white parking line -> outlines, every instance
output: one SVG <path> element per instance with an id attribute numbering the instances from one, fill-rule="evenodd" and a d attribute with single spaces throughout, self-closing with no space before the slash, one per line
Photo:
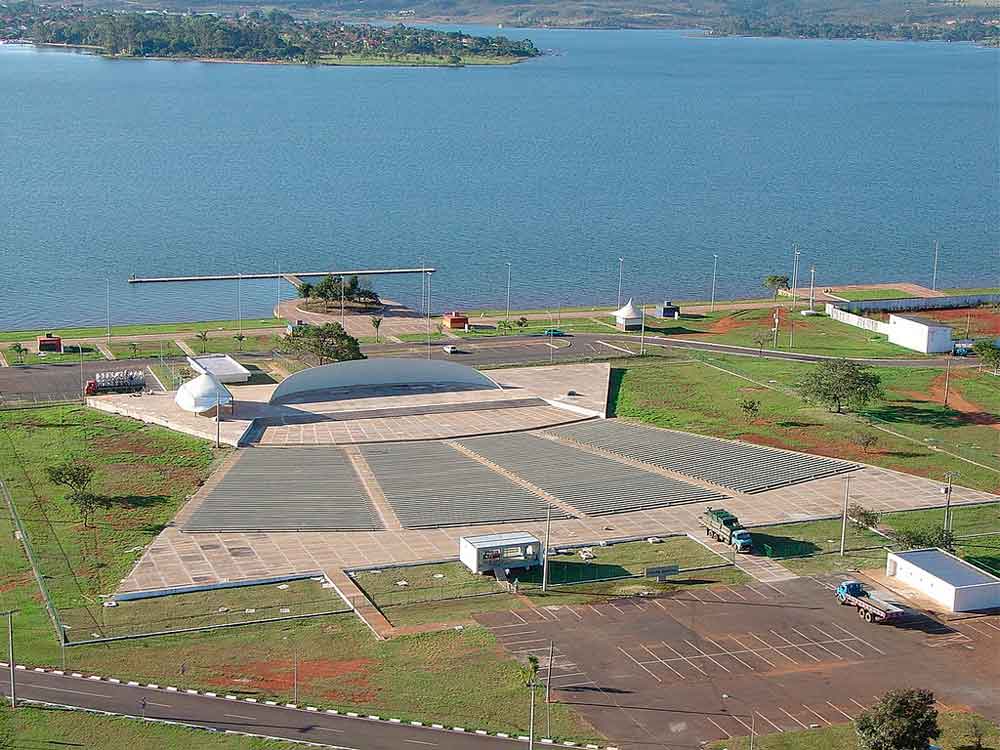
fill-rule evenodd
<path id="1" fill-rule="evenodd" d="M 804 704 L 803 705 L 804 708 L 822 721 L 829 725 L 833 725 L 830 721 Z"/>
<path id="2" fill-rule="evenodd" d="M 707 676 L 707 672 L 703 670 L 689 658 L 683 655 L 671 646 L 664 641 L 662 641 L 663 645 L 687 663 L 692 667 L 703 675 Z"/>
<path id="3" fill-rule="evenodd" d="M 854 699 L 850 698 L 848 699 L 862 710 L 867 710 L 866 706 L 865 706 Z"/>
<path id="4" fill-rule="evenodd" d="M 711 588 L 707 588 L 702 590 L 713 595 L 718 599 L 723 602 L 729 601 L 725 599 L 712 589 Z"/>
<path id="5" fill-rule="evenodd" d="M 734 714 L 730 714 L 730 717 L 742 725 L 748 732 L 755 733 L 752 725 L 747 723 Z"/>
<path id="6" fill-rule="evenodd" d="M 763 714 L 759 712 L 756 712 L 757 716 L 765 720 L 769 724 L 776 730 L 782 734 L 785 730 L 773 722 L 767 717 Z"/>
<path id="7" fill-rule="evenodd" d="M 762 643 L 767 647 L 785 658 L 789 661 L 795 664 L 799 663 L 779 649 L 765 641 L 754 633 L 750 633 L 749 635 L 755 638 Z"/>
<path id="8" fill-rule="evenodd" d="M 687 678 L 671 666 L 665 661 L 661 659 L 653 652 L 644 645 L 640 647 L 644 650 L 660 663 L 664 665 L 682 679 L 682 680 Z"/>
<path id="9" fill-rule="evenodd" d="M 817 662 L 821 661 L 817 657 L 806 651 L 799 646 L 795 644 L 788 640 L 772 629 L 768 631 L 783 640 L 791 646 L 796 648 L 810 658 Z"/>
<path id="10" fill-rule="evenodd" d="M 796 633 L 801 636 L 810 644 L 818 647 L 830 654 L 839 660 L 843 660 L 844 657 L 836 653 L 820 643 L 813 641 L 806 635 L 796 628 L 791 629 Z"/>
<path id="11" fill-rule="evenodd" d="M 620 647 L 618 647 L 618 650 L 631 660 L 634 663 L 653 677 L 658 682 L 662 682 L 661 678 L 651 671 Z"/>
<path id="12" fill-rule="evenodd" d="M 574 609 L 576 608 L 568 607 L 566 609 L 575 616 L 578 620 L 582 621 L 583 619 L 582 615 L 581 615 Z"/>
<path id="13" fill-rule="evenodd" d="M 608 606 L 616 611 L 620 614 L 624 614 L 624 611 L 616 606 L 616 605 L 608 601 L 607 606 Z"/>
<path id="14" fill-rule="evenodd" d="M 725 589 L 740 599 L 745 601 L 746 597 L 741 594 L 735 589 L 726 585 Z"/>
<path id="15" fill-rule="evenodd" d="M 737 639 L 733 636 L 727 636 L 732 640 L 738 644 L 743 650 L 756 656 L 772 667 L 777 666 L 761 654 L 756 651 L 750 649 L 744 644 Z"/>
<path id="16" fill-rule="evenodd" d="M 726 672 L 730 672 L 730 670 L 711 656 L 706 653 L 689 641 L 685 640 L 684 642 L 717 665 Z"/>
<path id="17" fill-rule="evenodd" d="M 722 733 L 725 738 L 731 737 L 732 735 L 720 725 L 710 717 L 704 717 L 710 722 Z"/>
<path id="18" fill-rule="evenodd" d="M 858 656 L 863 658 L 863 654 L 852 647 L 842 640 L 839 642 L 830 635 L 817 626 L 811 626 L 819 632 L 830 641 L 838 642 L 839 645 L 857 655 Z"/>
<path id="19" fill-rule="evenodd" d="M 344 733 L 344 730 L 325 727 L 319 726 L 312 726 L 311 728 L 315 730 L 341 734 Z"/>
<path id="20" fill-rule="evenodd" d="M 854 718 L 849 714 L 842 710 L 831 702 L 826 700 L 827 705 L 828 705 L 832 708 L 837 711 L 846 718 L 850 721 Z"/>
<path id="21" fill-rule="evenodd" d="M 523 618 L 514 611 L 510 609 L 510 614 L 511 614 L 518 620 L 523 624 L 529 624 L 528 621 Z"/>
<path id="22" fill-rule="evenodd" d="M 755 671 L 753 667 L 735 654 L 734 652 L 728 651 L 723 647 L 712 639 L 705 637 L 705 639 L 725 655 L 727 655 L 734 659 L 746 667 L 749 671 Z"/>
<path id="23" fill-rule="evenodd" d="M 606 617 L 606 615 L 598 610 L 597 608 L 592 605 L 587 605 L 588 607 L 601 617 Z"/>
<path id="24" fill-rule="evenodd" d="M 782 712 L 791 719 L 804 729 L 809 729 L 808 725 L 807 725 L 798 719 L 793 715 L 784 709 L 779 707 Z"/>
<path id="25" fill-rule="evenodd" d="M 652 603 L 656 606 L 665 611 L 667 609 L 662 603 L 657 600 L 652 600 Z"/>
<path id="26" fill-rule="evenodd" d="M 256 717 L 246 716 L 247 715 L 229 714 L 224 714 L 224 716 L 230 718 L 234 718 L 247 721 L 256 721 Z"/>
<path id="27" fill-rule="evenodd" d="M 993 635 L 988 632 L 977 627 L 971 623 L 963 623 L 968 627 L 983 635 L 988 638 L 993 638 Z"/>
<path id="28" fill-rule="evenodd" d="M 550 639 L 541 638 L 536 639 L 529 639 L 517 641 L 504 641 L 503 644 L 507 647 L 515 646 L 525 644 L 539 642 L 546 642 Z"/>
<path id="29" fill-rule="evenodd" d="M 752 585 L 747 583 L 748 584 L 744 584 L 745 587 L 751 590 L 763 599 L 769 599 L 768 595 L 764 592 L 761 591 Z"/>
<path id="30" fill-rule="evenodd" d="M 509 628 L 521 627 L 525 624 L 522 619 L 522 623 L 518 623 L 501 625 L 488 626 L 488 629 L 493 630 L 497 630 Z"/>
<path id="31" fill-rule="evenodd" d="M 697 601 L 701 603 L 705 603 L 706 602 L 699 597 L 698 597 L 694 590 L 689 590 L 687 593 L 693 598 Z"/>
<path id="32" fill-rule="evenodd" d="M 852 633 L 836 623 L 833 623 L 835 627 L 841 630 L 853 639 L 861 642 L 868 646 L 881 655 L 885 655 L 885 652 L 870 643 L 859 637 L 852 634 Z"/>

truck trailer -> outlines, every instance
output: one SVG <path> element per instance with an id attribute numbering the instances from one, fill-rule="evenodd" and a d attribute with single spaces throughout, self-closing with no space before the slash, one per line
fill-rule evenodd
<path id="1" fill-rule="evenodd" d="M 736 516 L 723 509 L 714 509 L 709 507 L 700 518 L 700 523 L 705 527 L 707 536 L 713 537 L 722 543 L 732 546 L 737 552 L 750 552 L 752 548 L 752 538 L 750 533 L 740 522 Z"/>
<path id="2" fill-rule="evenodd" d="M 883 601 L 864 588 L 863 584 L 855 580 L 848 580 L 841 583 L 834 593 L 841 605 L 856 606 L 859 617 L 869 623 L 893 622 L 903 617 L 905 613 L 903 609 L 893 604 Z"/>

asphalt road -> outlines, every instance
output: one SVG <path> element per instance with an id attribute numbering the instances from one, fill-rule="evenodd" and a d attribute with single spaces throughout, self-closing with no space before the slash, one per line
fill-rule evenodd
<path id="1" fill-rule="evenodd" d="M 403 748 L 451 750 L 512 748 L 518 741 L 474 734 L 472 728 L 466 733 L 349 717 L 209 696 L 115 683 L 83 677 L 64 676 L 16 669 L 16 686 L 18 698 L 205 727 L 322 744 L 345 750 L 399 750 Z M 0 670 L 0 693 L 9 697 L 9 670 L 4 668 Z"/>

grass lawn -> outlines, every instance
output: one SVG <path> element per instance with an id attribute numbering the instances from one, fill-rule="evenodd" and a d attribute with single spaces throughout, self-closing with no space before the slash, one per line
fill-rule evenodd
<path id="1" fill-rule="evenodd" d="M 940 375 L 936 370 L 917 368 L 880 368 L 889 400 L 861 415 L 829 413 L 825 408 L 808 405 L 796 394 L 795 385 L 815 365 L 761 358 L 698 354 L 699 360 L 686 362 L 652 357 L 616 362 L 612 374 L 610 401 L 612 414 L 661 426 L 869 463 L 938 480 L 949 470 L 960 470 L 963 485 L 994 492 L 1000 490 L 1000 472 L 966 463 L 930 446 L 938 446 L 989 466 L 1000 466 L 996 456 L 996 431 L 985 425 L 971 424 L 962 414 L 908 393 L 911 389 L 923 387 Z M 738 407 L 742 398 L 761 401 L 760 416 L 749 424 Z M 879 438 L 879 444 L 868 454 L 851 441 L 860 432 L 874 432 Z M 911 436 L 911 440 L 869 427 L 864 418 L 875 419 L 893 431 Z"/>
<path id="2" fill-rule="evenodd" d="M 64 623 L 70 627 L 71 640 L 78 641 L 93 637 L 107 637 L 179 630 L 213 625 L 345 610 L 343 602 L 335 593 L 322 587 L 321 582 L 307 579 L 282 583 L 263 584 L 119 602 L 116 607 L 102 609 L 99 615 L 99 627 L 95 629 L 91 609 L 64 609 L 59 612 Z"/>
<path id="3" fill-rule="evenodd" d="M 1000 535 L 1000 503 L 985 504 L 964 506 L 958 505 L 951 508 L 952 528 L 956 535 L 995 533 Z M 944 507 L 931 509 L 899 512 L 883 515 L 881 519 L 882 524 L 901 531 L 942 526 L 944 518 Z"/>
<path id="4" fill-rule="evenodd" d="M 429 339 L 432 341 L 439 341 L 448 338 L 445 334 L 435 331 L 429 333 L 429 337 L 427 333 L 416 333 L 400 334 L 396 337 L 405 342 L 414 342 L 418 343 L 425 342 Z"/>
<path id="5" fill-rule="evenodd" d="M 97 629 L 105 609 L 99 605 L 98 595 L 112 593 L 142 551 L 171 518 L 187 496 L 205 479 L 215 456 L 229 451 L 215 452 L 209 442 L 75 405 L 22 411 L 0 412 L 0 477 L 5 481 L 24 523 L 49 590 L 58 609 L 76 611 L 91 621 L 86 635 Z M 77 512 L 65 499 L 66 491 L 48 480 L 44 469 L 67 458 L 85 459 L 97 467 L 93 489 L 109 500 L 109 506 L 96 512 L 89 527 L 84 527 Z M 9 594 L 16 600 L 35 592 L 34 581 L 16 577 L 13 590 L 0 594 L 0 603 Z M 0 572 L 0 580 L 6 579 L 6 570 Z"/>
<path id="6" fill-rule="evenodd" d="M 847 552 L 842 558 L 839 553 L 841 522 L 837 519 L 759 527 L 751 529 L 755 554 L 765 554 L 765 545 L 771 546 L 775 551 L 774 558 L 780 561 L 782 565 L 799 574 L 804 575 L 884 567 L 886 552 L 882 547 L 888 544 L 888 540 L 866 529 L 859 529 L 848 523 L 845 548 Z"/>
<path id="7" fill-rule="evenodd" d="M 760 736 L 756 738 L 754 746 L 757 750 L 860 750 L 853 724 L 845 723 L 823 728 Z M 972 750 L 974 746 L 969 730 L 973 719 L 971 714 L 955 712 L 940 712 L 939 724 L 943 732 L 941 738 L 935 742 L 945 750 Z M 750 747 L 749 738 L 730 738 L 711 743 L 707 750 L 746 750 Z M 987 735 L 983 746 L 984 750 L 994 750 L 1000 742 L 1000 727 L 984 719 L 980 719 L 987 730 Z"/>
<path id="8" fill-rule="evenodd" d="M 995 575 L 1000 576 L 1000 534 L 976 537 L 957 542 L 955 550 L 957 555 Z"/>
<path id="9" fill-rule="evenodd" d="M 23 355 L 22 361 L 18 362 L 14 354 L 5 348 L 3 354 L 9 365 L 13 366 L 24 365 L 51 364 L 77 364 L 81 359 L 81 348 L 83 361 L 91 361 L 105 359 L 96 346 L 86 344 L 81 346 L 73 345 L 65 345 L 63 354 L 51 352 L 42 353 L 28 352 Z"/>
<path id="10" fill-rule="evenodd" d="M 21 706 L 14 712 L 5 703 L 0 709 L 0 739 L 10 735 L 10 748 L 76 747 L 91 750 L 189 750 L 193 748 L 208 750 L 299 750 L 302 744 L 271 741 L 136 720 L 54 708 Z"/>
<path id="11" fill-rule="evenodd" d="M 194 351 L 199 354 L 223 353 L 228 354 L 237 354 L 245 352 L 269 352 L 276 348 L 275 335 L 248 335 L 242 343 L 236 340 L 231 336 L 211 336 L 204 342 L 194 338 L 185 339 L 185 343 Z"/>
<path id="12" fill-rule="evenodd" d="M 893 288 L 887 288 L 883 289 L 861 289 L 835 290 L 831 292 L 831 295 L 851 301 L 860 301 L 890 299 L 899 299 L 910 298 L 914 296 L 912 293 Z"/>
<path id="13" fill-rule="evenodd" d="M 783 307 L 779 311 L 779 333 L 776 347 L 772 336 L 774 309 L 763 308 L 683 315 L 677 320 L 646 316 L 646 331 L 648 335 L 675 336 L 758 349 L 761 344 L 755 340 L 758 335 L 766 337 L 764 349 L 847 357 L 896 357 L 919 358 L 920 354 L 887 342 L 887 337 L 837 322 L 824 315 L 804 317 Z M 788 347 L 790 331 L 792 335 L 792 348 Z"/>
<path id="14" fill-rule="evenodd" d="M 239 328 L 239 320 L 211 320 L 209 321 L 139 324 L 112 326 L 112 336 L 130 336 L 150 334 L 169 334 L 187 332 L 195 332 L 199 330 L 235 330 Z M 0 332 L 0 342 L 29 341 L 48 332 L 56 333 L 66 339 L 88 338 L 105 336 L 107 331 L 106 327 L 67 328 L 28 330 Z M 263 328 L 283 328 L 287 325 L 283 319 L 273 318 L 259 319 L 243 319 L 242 326 L 244 330 Z"/>
<path id="15" fill-rule="evenodd" d="M 114 354 L 117 359 L 127 359 L 134 358 L 138 359 L 163 357 L 184 357 L 184 353 L 172 339 L 152 340 L 141 339 L 133 342 L 125 342 L 113 341 L 109 347 L 110 351 Z M 136 346 L 134 355 L 129 343 L 134 343 Z"/>
<path id="16" fill-rule="evenodd" d="M 1000 294 L 1000 287 L 979 287 L 975 288 L 954 288 L 942 290 L 951 295 L 961 295 L 966 294 L 970 295 L 979 294 Z"/>
<path id="17" fill-rule="evenodd" d="M 542 333 L 549 329 L 557 329 L 567 334 L 580 333 L 603 333 L 610 334 L 623 333 L 616 329 L 609 318 L 605 324 L 598 320 L 581 318 L 568 318 L 559 323 L 555 322 L 531 321 L 527 326 L 521 327 L 514 325 L 506 333 L 492 326 L 479 328 L 474 327 L 469 331 L 454 331 L 463 338 L 472 339 L 488 337 L 520 336 L 531 335 L 543 338 Z M 552 338 L 556 342 L 561 338 L 557 336 Z"/>

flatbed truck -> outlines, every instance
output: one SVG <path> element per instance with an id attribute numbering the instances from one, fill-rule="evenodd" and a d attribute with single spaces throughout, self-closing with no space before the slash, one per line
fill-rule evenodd
<path id="1" fill-rule="evenodd" d="M 841 605 L 854 606 L 857 610 L 859 617 L 870 623 L 880 623 L 896 621 L 904 615 L 904 610 L 895 605 L 877 598 L 858 581 L 854 580 L 848 580 L 841 583 L 836 589 L 835 594 Z"/>
<path id="2" fill-rule="evenodd" d="M 750 552 L 752 548 L 752 538 L 750 532 L 743 526 L 735 515 L 723 509 L 714 509 L 709 506 L 700 518 L 700 523 L 705 527 L 707 536 L 713 537 L 722 543 L 732 546 L 737 552 Z"/>

